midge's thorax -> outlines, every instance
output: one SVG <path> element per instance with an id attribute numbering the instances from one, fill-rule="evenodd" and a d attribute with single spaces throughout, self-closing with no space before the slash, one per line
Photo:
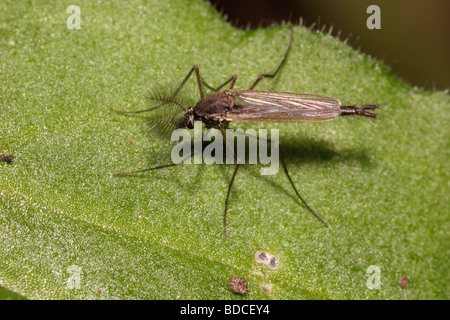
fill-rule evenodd
<path id="1" fill-rule="evenodd" d="M 228 123 L 224 118 L 227 113 L 235 107 L 235 99 L 229 95 L 224 92 L 223 93 L 212 95 L 205 98 L 199 101 L 193 108 L 189 108 L 185 113 L 186 121 L 186 126 L 192 130 L 194 124 L 193 121 L 202 121 L 207 128 L 218 128 L 218 129 L 226 127 Z"/>

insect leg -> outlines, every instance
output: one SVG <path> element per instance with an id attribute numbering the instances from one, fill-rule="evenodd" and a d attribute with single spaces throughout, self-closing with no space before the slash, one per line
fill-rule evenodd
<path id="1" fill-rule="evenodd" d="M 201 99 L 205 98 L 204 97 L 204 94 L 202 85 L 203 81 L 200 75 L 199 68 L 197 65 L 194 65 L 189 72 L 180 85 L 172 96 L 172 98 L 176 96 L 179 92 L 190 77 L 195 70 L 197 82 L 200 95 Z"/>
<path id="2" fill-rule="evenodd" d="M 113 175 L 115 176 L 128 175 L 145 172 L 164 168 L 171 167 L 183 164 L 186 159 L 194 157 L 197 152 L 197 150 L 194 150 L 194 152 L 182 159 L 180 162 L 159 166 L 154 167 L 136 171 L 117 173 Z M 203 144 L 203 135 L 202 137 L 202 146 Z"/>
<path id="3" fill-rule="evenodd" d="M 286 165 L 284 159 L 282 155 L 281 149 L 279 149 L 280 154 L 280 158 L 284 171 L 288 178 L 297 196 L 309 211 L 326 227 L 329 227 L 329 225 L 312 209 L 300 195 L 291 178 Z"/>
<path id="4" fill-rule="evenodd" d="M 293 40 L 294 31 L 294 27 L 293 26 L 291 30 L 290 41 L 288 47 L 283 58 L 275 71 L 271 74 L 262 74 L 258 76 L 258 77 L 249 90 L 253 90 L 260 81 L 264 78 L 274 78 L 277 74 L 285 62 L 287 58 L 289 52 L 292 46 Z"/>
<path id="5" fill-rule="evenodd" d="M 127 175 L 128 175 L 145 172 L 147 171 L 151 171 L 164 168 L 169 167 L 175 166 L 180 164 L 182 163 L 174 163 L 170 164 L 161 166 L 154 167 L 141 170 L 136 171 L 126 172 L 118 173 L 114 174 L 114 176 Z"/>
<path id="6" fill-rule="evenodd" d="M 287 169 L 287 168 L 279 143 L 274 143 L 275 147 L 278 149 L 281 163 L 283 167 L 285 173 L 288 178 L 289 181 L 296 194 L 299 199 L 310 212 L 312 214 L 326 227 L 330 226 L 311 208 L 301 196 L 298 191 L 293 182 Z M 261 141 L 262 140 L 272 145 L 272 141 L 269 139 L 260 138 L 259 136 L 255 136 L 250 134 L 242 133 L 238 132 L 240 131 L 235 131 L 236 133 L 241 134 L 242 134 L 249 137 L 250 138 L 257 139 L 257 141 Z"/>
<path id="7" fill-rule="evenodd" d="M 228 205 L 229 198 L 231 191 L 232 186 L 236 175 L 240 165 L 237 160 L 237 156 L 229 142 L 223 130 L 221 130 L 222 135 L 225 140 L 227 145 L 232 151 L 234 155 L 236 165 L 231 179 L 229 183 L 228 188 L 225 204 L 224 210 L 223 227 L 224 238 L 226 238 L 227 232 L 226 225 L 227 227 L 226 221 Z"/>
<path id="8" fill-rule="evenodd" d="M 231 188 L 233 184 L 236 174 L 239 168 L 240 164 L 236 163 L 236 164 L 232 177 L 228 186 L 228 190 L 226 199 L 225 204 L 224 212 L 223 227 L 224 238 L 226 238 L 227 234 L 226 225 L 226 218 L 228 206 L 229 196 L 230 196 Z"/>
<path id="9" fill-rule="evenodd" d="M 202 78 L 202 81 L 203 85 L 209 89 L 215 92 L 219 91 L 225 86 L 229 83 L 231 82 L 230 88 L 228 89 L 233 89 L 235 83 L 237 78 L 237 75 L 234 75 L 231 77 L 225 82 L 221 85 L 216 88 L 214 88 L 206 83 Z"/>

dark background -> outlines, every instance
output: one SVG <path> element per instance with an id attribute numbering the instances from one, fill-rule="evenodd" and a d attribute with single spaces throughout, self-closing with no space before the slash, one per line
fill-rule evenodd
<path id="1" fill-rule="evenodd" d="M 413 85 L 429 89 L 450 89 L 450 0 L 316 0 L 209 0 L 218 10 L 228 17 L 228 22 L 242 28 L 254 28 L 284 21 L 298 22 L 301 16 L 308 26 L 315 23 L 314 29 L 321 29 L 324 25 L 326 33 L 332 25 L 334 37 L 340 30 L 340 39 L 349 38 L 347 43 L 353 47 L 383 62 L 390 67 L 395 75 Z M 366 26 L 366 20 L 371 15 L 366 13 L 367 7 L 373 4 L 379 6 L 381 10 L 381 30 L 369 30 Z"/>

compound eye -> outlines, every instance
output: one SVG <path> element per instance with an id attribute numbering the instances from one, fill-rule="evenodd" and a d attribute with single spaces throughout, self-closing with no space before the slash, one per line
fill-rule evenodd
<path id="1" fill-rule="evenodd" d="M 193 129 L 194 127 L 194 114 L 190 112 L 191 113 L 186 114 L 185 123 L 186 127 L 189 129 Z"/>

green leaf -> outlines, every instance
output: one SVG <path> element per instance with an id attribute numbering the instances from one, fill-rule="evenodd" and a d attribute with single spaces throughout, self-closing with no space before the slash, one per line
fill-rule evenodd
<path id="1" fill-rule="evenodd" d="M 22 296 L 10 290 L 0 287 L 0 300 L 24 300 L 26 299 Z"/>
<path id="2" fill-rule="evenodd" d="M 232 165 L 187 165 L 134 176 L 115 177 L 111 174 L 170 163 L 170 144 L 151 138 L 139 116 L 122 116 L 107 109 L 136 110 L 148 107 L 142 96 L 148 87 L 158 84 L 178 85 L 193 65 L 197 63 L 206 82 L 217 86 L 234 74 L 238 74 L 237 88 L 248 88 L 260 73 L 274 71 L 289 41 L 289 25 L 245 32 L 228 25 L 205 1 L 182 1 L 77 2 L 81 11 L 81 29 L 68 30 L 65 3 L 5 1 L 0 5 L 0 51 L 2 58 L 0 66 L 0 153 L 15 155 L 13 164 L 0 162 L 0 285 L 29 299 L 435 299 L 449 299 L 450 286 L 448 257 L 450 250 L 449 210 L 449 96 L 442 92 L 429 92 L 413 88 L 393 77 L 385 66 L 329 35 L 311 31 L 296 25 L 294 44 L 288 60 L 276 80 L 264 79 L 257 88 L 327 95 L 341 99 L 344 105 L 378 104 L 379 120 L 345 119 L 315 124 L 233 124 L 233 128 L 279 128 L 281 143 L 291 176 L 308 203 L 331 225 L 325 229 L 298 201 L 285 175 L 261 176 L 258 165 L 244 165 L 237 175 L 229 203 L 227 240 L 222 235 L 223 206 L 233 169 Z M 249 289 L 245 297 L 230 292 L 227 282 L 236 275 L 247 278 Z M 254 259 L 260 249 L 276 256 L 280 266 L 272 270 Z M 368 289 L 374 275 L 366 272 L 371 265 L 380 267 L 380 289 Z M 398 285 L 404 275 L 410 280 L 404 289 Z"/>

